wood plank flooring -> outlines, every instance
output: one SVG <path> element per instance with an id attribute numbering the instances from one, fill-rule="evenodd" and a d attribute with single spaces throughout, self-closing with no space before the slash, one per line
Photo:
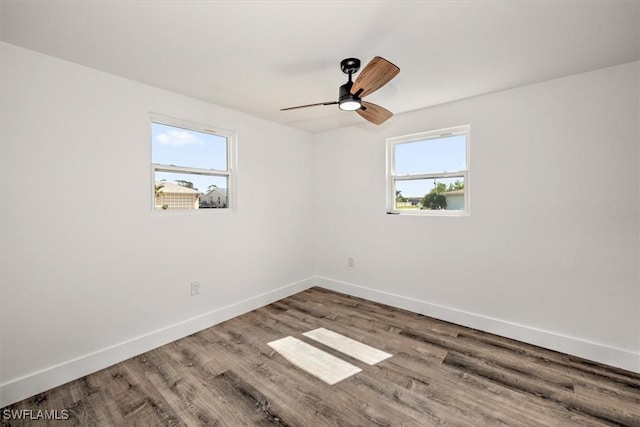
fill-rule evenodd
<path id="1" fill-rule="evenodd" d="M 95 373 L 10 406 L 10 410 L 67 409 L 70 417 L 67 421 L 2 421 L 2 425 L 162 426 L 365 426 L 640 426 L 640 375 L 364 300 L 319 288 L 305 291 Z M 334 385 L 329 385 L 291 364 L 266 344 L 287 336 L 293 336 L 359 367 L 362 371 Z M 391 354 L 390 358 L 371 366 L 305 337 L 302 333 L 319 328 L 325 328 Z"/>

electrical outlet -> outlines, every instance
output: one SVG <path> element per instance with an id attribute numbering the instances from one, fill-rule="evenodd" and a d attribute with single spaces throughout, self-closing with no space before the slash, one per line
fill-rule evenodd
<path id="1" fill-rule="evenodd" d="M 190 288 L 191 296 L 194 296 L 199 295 L 200 291 L 200 283 L 196 281 L 192 282 L 191 281 Z"/>
<path id="2" fill-rule="evenodd" d="M 351 267 L 355 267 L 355 261 L 353 257 L 348 257 L 348 266 Z"/>

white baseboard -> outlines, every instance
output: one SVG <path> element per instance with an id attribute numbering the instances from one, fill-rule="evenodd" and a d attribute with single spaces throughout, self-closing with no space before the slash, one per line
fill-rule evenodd
<path id="1" fill-rule="evenodd" d="M 608 345 L 584 340 L 550 331 L 542 330 L 519 324 L 434 304 L 428 302 L 323 277 L 316 277 L 316 284 L 321 287 L 421 314 L 460 325 L 469 327 L 531 344 L 631 371 L 640 373 L 640 353 L 614 347 Z"/>
<path id="2" fill-rule="evenodd" d="M 279 288 L 211 311 L 132 339 L 113 345 L 92 353 L 29 374 L 0 384 L 0 408 L 92 373 L 128 359 L 232 318 L 276 301 L 304 290 L 316 284 L 315 278 L 308 278 Z"/>

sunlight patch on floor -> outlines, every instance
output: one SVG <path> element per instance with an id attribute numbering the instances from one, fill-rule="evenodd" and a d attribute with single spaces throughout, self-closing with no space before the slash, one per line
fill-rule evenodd
<path id="1" fill-rule="evenodd" d="M 373 365 L 393 356 L 390 354 L 372 347 L 350 338 L 324 328 L 316 329 L 302 334 L 324 345 L 339 351 L 345 354 L 368 364 Z"/>
<path id="2" fill-rule="evenodd" d="M 289 336 L 268 343 L 268 345 L 276 351 L 292 364 L 331 385 L 335 384 L 363 370 L 354 365 L 294 337 Z M 392 355 L 345 336 L 323 328 L 320 328 L 303 333 L 303 335 L 331 348 L 370 365 L 373 365 L 392 356 Z"/>

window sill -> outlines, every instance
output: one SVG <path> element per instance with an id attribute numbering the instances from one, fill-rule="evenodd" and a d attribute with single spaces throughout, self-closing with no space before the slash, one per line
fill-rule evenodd
<path id="1" fill-rule="evenodd" d="M 231 208 L 219 208 L 217 209 L 184 209 L 162 210 L 151 210 L 151 214 L 154 216 L 182 216 L 205 215 L 221 215 L 232 214 L 236 213 L 236 210 Z"/>
<path id="2" fill-rule="evenodd" d="M 391 210 L 386 212 L 388 215 L 405 216 L 412 216 L 435 217 L 467 217 L 471 214 L 467 211 L 457 211 L 435 210 Z"/>

